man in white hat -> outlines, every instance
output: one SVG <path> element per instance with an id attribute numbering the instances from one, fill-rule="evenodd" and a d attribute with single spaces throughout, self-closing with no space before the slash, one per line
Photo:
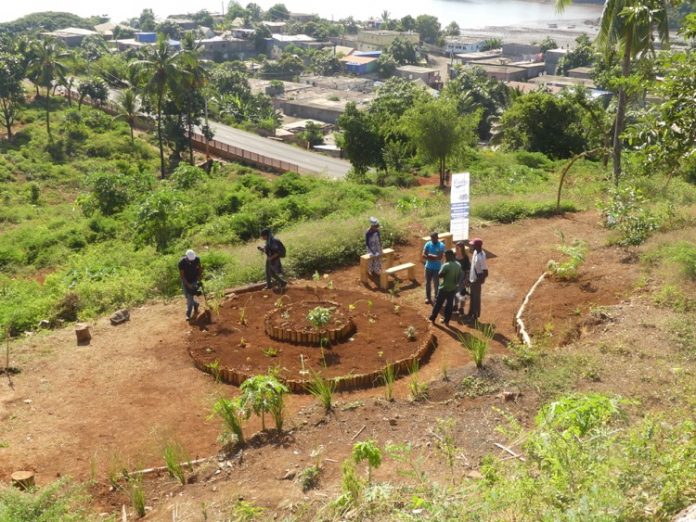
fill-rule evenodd
<path id="1" fill-rule="evenodd" d="M 374 217 L 370 217 L 370 227 L 366 232 L 365 237 L 367 252 L 371 257 L 368 266 L 368 273 L 375 276 L 381 274 L 381 259 L 382 251 L 380 229 L 379 221 Z"/>
<path id="2" fill-rule="evenodd" d="M 197 315 L 199 305 L 195 298 L 199 291 L 198 284 L 201 278 L 202 272 L 202 267 L 200 259 L 193 250 L 189 249 L 181 259 L 178 264 L 184 295 L 186 299 L 186 319 L 189 320 Z"/>

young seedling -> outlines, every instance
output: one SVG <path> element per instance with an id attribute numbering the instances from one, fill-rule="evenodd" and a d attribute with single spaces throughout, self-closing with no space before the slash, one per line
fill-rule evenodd
<path id="1" fill-rule="evenodd" d="M 210 363 L 206 364 L 206 368 L 211 374 L 214 378 L 215 383 L 219 383 L 221 378 L 221 370 L 220 361 L 216 359 L 216 360 Z"/>
<path id="2" fill-rule="evenodd" d="M 451 418 L 445 419 L 437 419 L 435 429 L 433 433 L 436 440 L 435 446 L 443 456 L 449 468 L 452 479 L 454 479 L 454 467 L 457 449 L 454 438 L 455 419 Z"/>
<path id="3" fill-rule="evenodd" d="M 404 335 L 405 335 L 408 341 L 414 341 L 416 340 L 417 332 L 416 328 L 412 325 L 409 325 L 404 331 Z"/>
<path id="4" fill-rule="evenodd" d="M 422 382 L 418 379 L 419 363 L 415 359 L 409 368 L 410 381 L 409 379 L 409 388 L 411 400 L 415 402 L 421 401 L 427 399 L 429 393 L 428 388 L 428 384 Z"/>
<path id="5" fill-rule="evenodd" d="M 284 307 L 285 306 L 286 306 L 285 300 L 290 300 L 290 299 L 286 294 L 281 296 L 275 301 L 274 306 L 279 309 Z"/>
<path id="6" fill-rule="evenodd" d="M 239 310 L 239 324 L 243 326 L 247 326 L 248 322 L 246 315 L 246 307 L 241 307 Z"/>
<path id="7" fill-rule="evenodd" d="M 265 414 L 269 413 L 274 420 L 277 432 L 282 432 L 284 417 L 284 395 L 289 392 L 288 388 L 282 383 L 278 379 L 274 374 L 268 375 L 258 375 L 250 378 L 243 382 L 240 388 L 242 393 L 241 398 L 241 403 L 245 409 L 252 411 L 257 415 L 261 417 L 262 425 L 262 430 L 266 430 L 265 423 Z"/>
<path id="8" fill-rule="evenodd" d="M 241 337 L 239 343 L 239 347 L 242 348 L 246 348 L 248 345 L 248 343 L 244 337 Z"/>
<path id="9" fill-rule="evenodd" d="M 321 467 L 317 464 L 306 467 L 298 473 L 298 480 L 304 493 L 318 486 L 319 479 L 321 472 Z"/>
<path id="10" fill-rule="evenodd" d="M 469 334 L 458 334 L 458 338 L 461 345 L 470 352 L 477 368 L 482 368 L 485 356 L 489 348 L 489 344 L 494 336 L 495 328 L 493 325 L 483 325 L 477 321 L 475 324 L 475 329 L 481 332 L 482 338 L 478 336 Z"/>
<path id="11" fill-rule="evenodd" d="M 385 388 L 385 399 L 389 402 L 393 401 L 393 389 L 395 381 L 396 376 L 396 372 L 394 366 L 390 363 L 388 363 L 381 373 L 381 380 L 383 381 Z"/>
<path id="12" fill-rule="evenodd" d="M 264 349 L 263 348 L 263 353 L 266 357 L 273 358 L 277 357 L 281 351 L 273 347 L 268 347 Z"/>
<path id="13" fill-rule="evenodd" d="M 367 461 L 367 479 L 369 485 L 371 482 L 372 469 L 376 469 L 381 465 L 382 457 L 382 453 L 374 440 L 368 440 L 355 443 L 352 450 L 352 458 L 354 463 L 358 464 L 364 461 Z"/>
<path id="14" fill-rule="evenodd" d="M 310 310 L 307 314 L 307 319 L 315 328 L 320 329 L 326 326 L 330 322 L 333 310 L 332 308 L 318 306 Z"/>
<path id="15" fill-rule="evenodd" d="M 320 373 L 311 371 L 311 382 L 306 385 L 307 391 L 313 396 L 319 400 L 325 411 L 326 414 L 333 410 L 333 395 L 336 389 L 336 382 L 333 380 L 326 380 Z"/>
<path id="16" fill-rule="evenodd" d="M 249 417 L 249 410 L 237 399 L 232 399 L 220 398 L 214 403 L 210 419 L 214 416 L 220 417 L 223 422 L 223 432 L 219 439 L 223 444 L 234 443 L 244 445 L 245 443 L 242 426 L 243 422 Z"/>
<path id="17" fill-rule="evenodd" d="M 181 463 L 189 460 L 187 453 L 179 443 L 170 441 L 165 446 L 163 450 L 163 457 L 165 461 L 168 473 L 170 477 L 174 478 L 182 485 L 186 485 L 186 474 Z"/>

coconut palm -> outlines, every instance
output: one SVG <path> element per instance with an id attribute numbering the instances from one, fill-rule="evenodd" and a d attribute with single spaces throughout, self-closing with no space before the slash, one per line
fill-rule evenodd
<path id="1" fill-rule="evenodd" d="M 165 167 L 163 130 L 162 123 L 162 114 L 165 98 L 170 91 L 176 92 L 178 86 L 177 83 L 181 73 L 179 65 L 180 57 L 180 52 L 174 50 L 164 38 L 160 37 L 154 46 L 147 48 L 145 59 L 132 62 L 131 67 L 137 68 L 144 79 L 144 91 L 154 102 L 156 114 L 157 134 L 160 159 L 160 166 L 161 178 L 164 179 L 166 174 Z"/>
<path id="2" fill-rule="evenodd" d="M 608 53 L 618 47 L 621 53 L 621 76 L 626 79 L 630 74 L 632 63 L 646 53 L 654 51 L 653 42 L 653 35 L 655 31 L 664 49 L 669 46 L 669 36 L 667 12 L 669 0 L 606 0 L 600 23 L 600 29 L 596 41 L 601 51 Z M 621 83 L 619 87 L 613 138 L 613 171 L 614 183 L 618 184 L 621 173 L 621 154 L 622 148 L 621 135 L 623 131 L 627 104 L 627 94 L 625 84 Z M 555 0 L 556 9 L 563 11 L 573 0 Z"/>
<path id="3" fill-rule="evenodd" d="M 186 114 L 186 122 L 188 138 L 189 156 L 189 163 L 194 164 L 193 153 L 193 141 L 192 137 L 195 124 L 199 118 L 205 102 L 202 96 L 202 91 L 208 82 L 209 76 L 208 72 L 204 69 L 199 58 L 199 45 L 195 40 L 192 33 L 187 33 L 182 41 L 182 47 L 184 51 L 181 56 L 181 68 L 184 73 L 181 79 L 180 86 L 181 96 L 183 103 L 183 108 Z"/>
<path id="4" fill-rule="evenodd" d="M 48 38 L 47 39 L 37 40 L 33 42 L 30 48 L 30 57 L 28 62 L 27 73 L 28 77 L 35 84 L 38 93 L 39 87 L 43 87 L 47 90 L 44 102 L 46 113 L 46 127 L 49 139 L 52 139 L 50 124 L 50 94 L 53 87 L 54 81 L 63 79 L 67 71 L 67 66 L 61 61 L 69 56 L 58 44 L 55 40 Z"/>
<path id="5" fill-rule="evenodd" d="M 134 146 L 134 129 L 140 110 L 140 102 L 135 91 L 131 88 L 128 88 L 120 93 L 117 100 L 117 106 L 118 114 L 114 117 L 117 119 L 122 119 L 130 126 L 131 145 Z"/>

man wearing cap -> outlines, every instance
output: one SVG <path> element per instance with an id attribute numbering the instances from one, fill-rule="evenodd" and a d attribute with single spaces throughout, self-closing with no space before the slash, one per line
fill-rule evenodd
<path id="1" fill-rule="evenodd" d="M 266 228 L 261 231 L 260 237 L 265 241 L 264 247 L 258 247 L 259 250 L 266 255 L 265 271 L 266 273 L 266 289 L 273 289 L 273 281 L 277 282 L 280 291 L 287 286 L 287 282 L 283 277 L 283 270 L 281 262 L 281 258 L 285 256 L 285 248 L 280 240 L 274 237 L 270 229 Z"/>
<path id="2" fill-rule="evenodd" d="M 456 261 L 455 252 L 452 250 L 446 250 L 445 255 L 446 262 L 442 266 L 439 272 L 438 276 L 441 281 L 439 285 L 439 291 L 429 319 L 433 324 L 444 303 L 445 305 L 444 318 L 443 323 L 448 327 L 453 311 L 453 305 L 461 277 L 462 270 L 460 264 Z"/>
<path id="3" fill-rule="evenodd" d="M 470 243 L 470 248 L 472 253 L 471 266 L 469 273 L 470 293 L 470 305 L 469 312 L 466 317 L 469 321 L 477 321 L 481 314 L 481 287 L 488 276 L 488 269 L 486 255 L 482 247 L 483 241 L 479 238 L 474 238 Z"/>
<path id="4" fill-rule="evenodd" d="M 197 315 L 198 311 L 199 305 L 195 298 L 198 292 L 198 286 L 202 273 L 202 267 L 200 259 L 193 250 L 189 249 L 181 259 L 178 264 L 184 295 L 186 299 L 186 319 L 189 320 Z"/>
<path id="5" fill-rule="evenodd" d="M 368 274 L 378 276 L 381 272 L 381 259 L 382 251 L 380 229 L 379 221 L 374 217 L 370 217 L 370 227 L 366 232 L 365 237 L 367 252 L 370 256 L 368 267 Z"/>
<path id="6" fill-rule="evenodd" d="M 440 242 L 436 231 L 430 234 L 430 241 L 426 242 L 422 254 L 422 256 L 425 261 L 425 270 L 426 304 L 432 304 L 432 294 L 431 289 L 433 289 L 437 298 L 439 272 L 442 265 L 442 259 L 445 251 L 445 247 L 444 243 Z"/>

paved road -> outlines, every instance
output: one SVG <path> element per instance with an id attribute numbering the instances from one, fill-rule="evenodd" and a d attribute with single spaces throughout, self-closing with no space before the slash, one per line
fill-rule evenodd
<path id="1" fill-rule="evenodd" d="M 323 175 L 335 179 L 344 179 L 351 166 L 347 161 L 304 150 L 284 143 L 272 140 L 216 122 L 210 121 L 209 124 L 214 132 L 214 139 L 229 145 L 241 148 L 253 153 L 261 154 L 270 158 L 298 165 L 300 172 Z M 109 88 L 109 100 L 116 103 L 119 90 Z"/>
<path id="2" fill-rule="evenodd" d="M 215 140 L 275 159 L 298 165 L 301 172 L 320 174 L 337 179 L 343 179 L 351 167 L 348 161 L 322 155 L 292 146 L 218 123 L 210 121 L 210 126 L 213 131 Z"/>

